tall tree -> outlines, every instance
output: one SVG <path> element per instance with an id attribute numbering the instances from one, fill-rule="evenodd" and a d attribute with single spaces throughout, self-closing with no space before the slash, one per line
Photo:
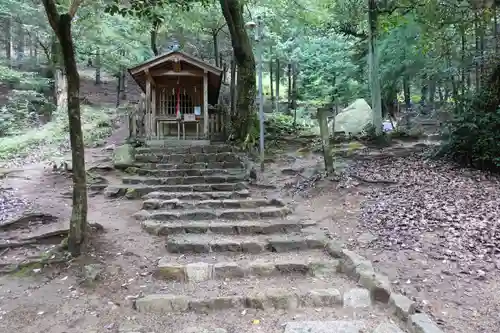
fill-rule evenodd
<path id="1" fill-rule="evenodd" d="M 68 240 L 68 249 L 73 256 L 77 256 L 81 254 L 82 249 L 85 239 L 87 223 L 87 200 L 86 177 L 84 150 L 79 94 L 80 81 L 75 58 L 75 50 L 72 38 L 71 29 L 71 24 L 78 8 L 83 0 L 72 0 L 68 12 L 60 14 L 57 9 L 56 4 L 54 0 L 42 0 L 50 24 L 59 41 L 63 58 L 66 78 L 67 90 L 67 107 L 72 155 L 73 175 L 73 203 Z"/>
<path id="2" fill-rule="evenodd" d="M 237 100 L 236 104 L 237 112 L 237 116 L 233 121 L 233 125 L 234 133 L 238 139 L 245 139 L 252 125 L 252 115 L 255 111 L 256 79 L 256 65 L 251 43 L 245 25 L 243 14 L 244 3 L 240 0 L 220 0 L 221 8 L 230 34 L 235 60 L 238 68 L 237 85 Z"/>

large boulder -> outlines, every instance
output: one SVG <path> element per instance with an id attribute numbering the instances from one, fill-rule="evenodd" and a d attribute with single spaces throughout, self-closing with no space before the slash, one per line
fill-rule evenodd
<path id="1" fill-rule="evenodd" d="M 134 166 L 134 149 L 132 145 L 128 144 L 124 144 L 115 148 L 113 155 L 113 165 L 115 169 L 125 170 L 126 169 Z"/>
<path id="2" fill-rule="evenodd" d="M 358 135 L 365 129 L 367 125 L 372 124 L 372 110 L 368 103 L 363 99 L 357 99 L 350 105 L 341 111 L 335 118 L 335 131 L 342 131 L 346 133 L 346 134 L 350 133 L 354 135 Z M 331 128 L 331 120 L 328 127 Z"/>

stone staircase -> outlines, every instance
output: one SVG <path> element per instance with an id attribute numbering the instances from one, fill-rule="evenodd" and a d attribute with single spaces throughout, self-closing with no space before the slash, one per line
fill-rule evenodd
<path id="1" fill-rule="evenodd" d="M 142 209 L 134 215 L 145 231 L 153 235 L 165 237 L 165 256 L 159 260 L 153 274 L 154 278 L 161 283 L 145 289 L 145 295 L 135 300 L 134 307 L 139 313 L 161 317 L 189 313 L 199 315 L 195 328 L 186 328 L 185 332 L 253 332 L 241 323 L 240 316 L 250 310 L 269 321 L 287 320 L 286 325 L 276 324 L 254 332 L 317 333 L 364 333 L 440 332 L 420 330 L 421 324 L 403 331 L 401 323 L 411 316 L 415 304 L 405 298 L 401 300 L 392 295 L 381 292 L 380 282 L 373 282 L 374 273 L 370 263 L 349 251 L 336 248 L 313 221 L 300 221 L 281 198 L 254 197 L 246 182 L 246 171 L 241 161 L 228 145 L 208 145 L 187 147 L 153 147 L 136 149 L 136 166 L 126 171 L 133 175 L 123 178 L 123 184 L 106 190 L 108 196 L 125 196 L 130 199 L 143 198 Z M 222 317 L 229 327 L 206 327 L 204 319 L 209 314 Z M 394 304 L 389 308 L 376 305 L 376 301 Z M 393 316 L 399 324 L 387 320 Z M 306 321 L 295 321 L 299 317 Z"/>

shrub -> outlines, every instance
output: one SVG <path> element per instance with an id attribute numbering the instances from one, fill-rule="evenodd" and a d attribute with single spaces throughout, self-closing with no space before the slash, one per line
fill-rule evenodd
<path id="1" fill-rule="evenodd" d="M 437 156 L 446 156 L 464 165 L 494 171 L 500 171 L 500 109 L 498 108 L 493 111 L 481 110 L 474 108 L 475 103 L 469 103 L 464 108 L 462 112 L 458 112 L 457 116 L 451 121 L 447 123 L 449 134 L 448 140 L 443 145 L 439 151 Z"/>

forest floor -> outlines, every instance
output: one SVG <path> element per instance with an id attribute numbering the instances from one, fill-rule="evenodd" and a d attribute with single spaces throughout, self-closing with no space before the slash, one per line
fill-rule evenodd
<path id="1" fill-rule="evenodd" d="M 500 309 L 500 277 L 497 273 L 500 266 L 495 257 L 498 235 L 500 191 L 498 178 L 481 172 L 461 169 L 445 163 L 429 161 L 418 155 L 402 158 L 395 157 L 351 163 L 347 172 L 355 176 L 342 181 L 321 180 L 304 186 L 304 175 L 321 165 L 321 158 L 313 154 L 297 156 L 294 149 L 274 157 L 262 176 L 267 184 L 274 184 L 281 195 L 294 200 L 297 214 L 320 223 L 325 232 L 347 244 L 351 248 L 375 262 L 375 267 L 390 277 L 394 288 L 417 301 L 420 307 L 430 312 L 446 333 L 500 332 L 500 321 L 497 314 Z M 106 199 L 99 195 L 90 195 L 89 200 L 89 222 L 102 224 L 104 231 L 92 237 L 87 255 L 63 265 L 50 265 L 41 269 L 37 266 L 28 266 L 18 272 L 0 276 L 0 331 L 37 332 L 157 332 L 161 326 L 133 310 L 129 301 L 156 283 L 151 274 L 159 257 L 164 253 L 163 240 L 145 233 L 131 215 L 140 209 L 140 202 L 123 199 Z M 60 241 L 58 230 L 66 230 L 71 210 L 71 180 L 67 173 L 48 170 L 43 164 L 33 164 L 5 179 L 2 187 L 14 189 L 13 195 L 23 203 L 17 207 L 55 216 L 41 225 L 32 225 L 14 232 L 26 239 L 29 235 L 52 232 L 57 237 L 45 243 L 0 251 L 0 263 L 21 261 L 48 249 Z M 111 151 L 110 147 L 87 149 L 88 168 L 97 167 L 100 175 L 111 183 L 119 180 L 115 171 L 106 171 Z M 179 326 L 197 319 L 190 314 L 179 317 Z M 117 133 L 106 144 L 117 144 L 122 133 Z M 224 323 L 227 318 L 212 316 L 205 319 Z M 242 315 L 238 320 L 251 322 L 252 318 Z M 250 332 L 265 332 L 258 328 L 254 326 Z"/>
<path id="2" fill-rule="evenodd" d="M 408 157 L 391 157 L 350 162 L 346 172 L 352 176 L 338 182 L 324 179 L 308 183 L 307 178 L 321 163 L 321 158 L 314 154 L 297 154 L 294 147 L 276 155 L 267 166 L 262 180 L 275 186 L 280 195 L 295 202 L 295 214 L 318 222 L 325 232 L 373 261 L 376 269 L 389 276 L 395 289 L 416 300 L 421 308 L 431 313 L 446 333 L 479 333 L 500 332 L 500 293 L 500 259 L 498 246 L 500 239 L 500 179 L 486 173 L 459 168 L 443 162 L 430 161 L 418 154 Z M 0 275 L 0 331 L 64 333 L 137 332 L 144 333 L 166 331 L 160 320 L 153 321 L 132 309 L 131 300 L 156 283 L 152 275 L 156 262 L 164 253 L 164 240 L 145 233 L 132 215 L 140 209 L 141 202 L 122 199 L 106 199 L 100 194 L 90 193 L 88 222 L 101 224 L 104 231 L 93 235 L 85 255 L 67 263 L 44 266 L 28 265 L 13 273 Z M 71 210 L 71 176 L 63 170 L 53 171 L 45 161 L 30 157 L 5 167 L 16 170 L 0 180 L 0 224 L 26 211 L 46 214 L 34 224 L 26 224 L 19 228 L 0 227 L 0 268 L 38 256 L 58 244 L 66 233 Z M 111 184 L 119 181 L 119 174 L 109 168 L 113 146 L 122 142 L 126 133 L 120 128 L 99 147 L 86 149 L 87 166 L 92 175 Z M 112 105 L 114 101 L 113 85 L 105 89 L 88 87 L 91 102 Z M 254 317 L 237 313 L 236 319 L 250 324 L 249 332 L 266 332 L 265 325 L 250 325 Z M 2 245 L 8 240 L 12 242 L 34 238 L 41 237 L 44 241 L 13 248 Z M 191 325 L 199 319 L 189 314 L 174 319 L 181 325 Z M 225 323 L 228 318 L 215 315 L 204 319 Z M 278 327 L 286 319 L 277 317 Z"/>

